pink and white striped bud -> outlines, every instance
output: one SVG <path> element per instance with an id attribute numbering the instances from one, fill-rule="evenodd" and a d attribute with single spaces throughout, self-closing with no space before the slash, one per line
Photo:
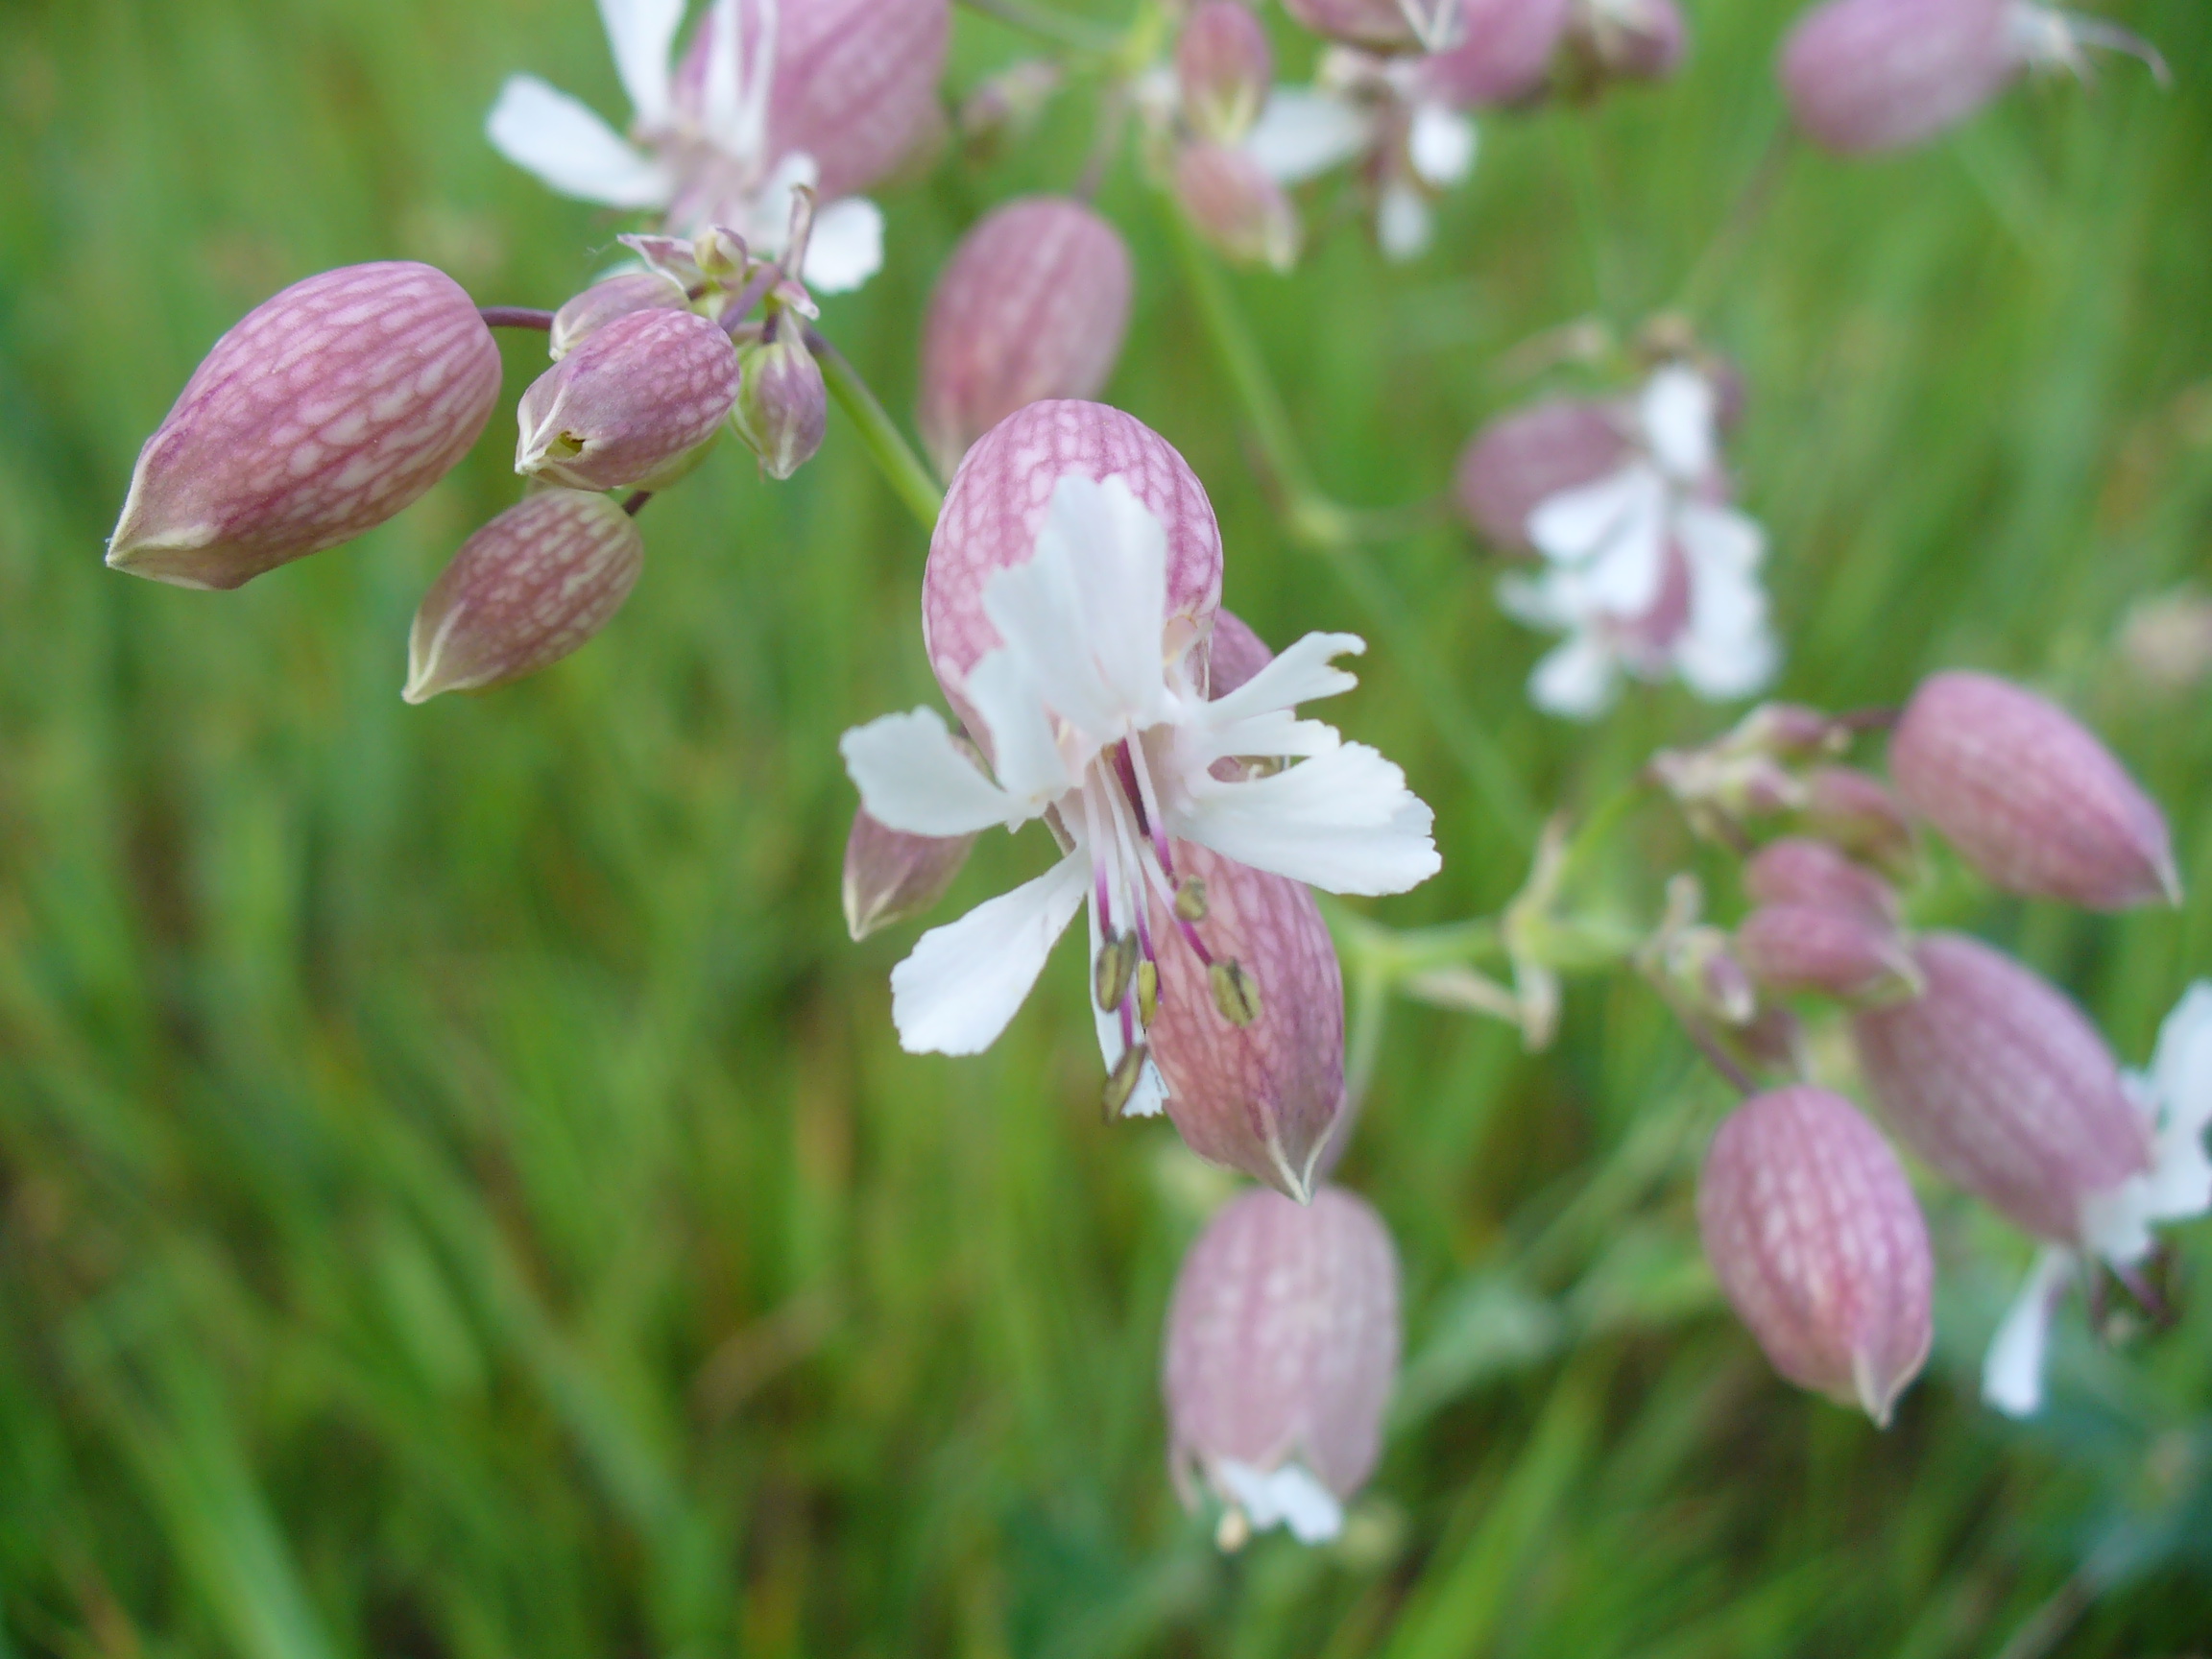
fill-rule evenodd
<path id="1" fill-rule="evenodd" d="M 2165 817 L 2100 740 L 2054 704 L 2006 681 L 1978 673 L 1952 670 L 1930 677 L 1915 692 L 1890 740 L 1890 770 L 1907 805 L 1941 832 L 1984 877 L 2001 889 L 2108 911 L 2181 897 Z"/>
<path id="2" fill-rule="evenodd" d="M 1273 58 L 1265 30 L 1251 9 L 1239 0 L 1201 0 L 1185 24 L 1176 43 L 1175 65 L 1185 119 L 1197 136 L 1228 145 L 1239 141 L 1255 123 L 1273 84 Z"/>
<path id="3" fill-rule="evenodd" d="M 941 900 L 967 861 L 976 836 L 970 834 L 944 837 L 917 835 L 888 829 L 862 809 L 856 809 L 845 854 L 842 888 L 843 904 L 851 937 L 856 942 L 880 929 L 925 913 Z"/>
<path id="4" fill-rule="evenodd" d="M 643 545 L 635 521 L 610 495 L 552 487 L 528 495 L 469 537 L 423 598 L 411 629 L 405 701 L 416 705 L 445 691 L 488 688 L 533 673 L 574 652 L 598 633 L 622 606 L 642 570 Z"/>
<path id="5" fill-rule="evenodd" d="M 1697 1208 L 1704 1251 L 1729 1301 L 1778 1372 L 1794 1383 L 1863 1408 L 1876 1424 L 1887 1427 L 1896 1399 L 1924 1365 L 1932 1341 L 1933 1258 L 1924 1221 L 1905 1172 L 1880 1134 L 1844 1097 L 1821 1089 L 1797 1085 L 1751 1096 L 1723 1121 L 1710 1145 L 1698 1184 Z"/>
<path id="6" fill-rule="evenodd" d="M 228 589 L 292 560 L 349 541 L 395 516 L 421 496 L 463 456 L 480 435 L 499 393 L 500 359 L 489 330 L 470 298 L 445 273 L 416 262 L 383 262 L 343 268 L 305 278 L 258 305 L 218 341 L 141 451 L 105 560 L 109 566 L 185 588 Z"/>
<path id="7" fill-rule="evenodd" d="M 1819 993 L 1855 1005 L 1868 1005 L 1916 994 L 1924 984 L 1919 970 L 1891 923 L 1868 916 L 1864 911 L 1801 903 L 1768 903 L 1754 910 L 1737 926 L 1733 952 L 1752 980 L 1768 993 Z"/>
<path id="8" fill-rule="evenodd" d="M 1858 1014 L 1853 1032 L 1863 1071 L 1889 1126 L 1928 1163 L 2027 1231 L 2055 1244 L 2087 1243 L 2084 1206 L 2152 1167 L 2151 1125 L 2128 1097 L 2108 1046 L 2070 998 L 2011 958 L 1965 935 L 1938 933 L 1921 940 L 1914 953 L 1928 985 L 1918 998 Z"/>
<path id="9" fill-rule="evenodd" d="M 1679 69 L 1688 48 L 1688 27 L 1675 0 L 1575 0 L 1566 45 L 1583 78 L 1594 84 L 1623 80 L 1657 81 L 1669 79 Z"/>
<path id="10" fill-rule="evenodd" d="M 770 478 L 785 480 L 819 450 L 827 429 L 828 393 L 820 366 L 805 344 L 796 319 L 784 314 L 776 338 L 754 341 L 740 351 L 741 378 L 738 394 L 730 413 L 733 426 Z"/>
<path id="11" fill-rule="evenodd" d="M 519 432 L 515 470 L 581 489 L 657 488 L 685 471 L 717 430 L 737 397 L 740 378 L 736 349 L 719 325 L 689 311 L 651 309 L 617 317 L 602 325 L 524 392 L 517 409 Z"/>
<path id="12" fill-rule="evenodd" d="M 1464 0 L 1460 8 L 1461 33 L 1455 42 L 1419 61 L 1420 84 L 1427 93 L 1461 108 L 1527 103 L 1547 89 L 1552 62 L 1570 22 L 1571 0 Z"/>
<path id="13" fill-rule="evenodd" d="M 1284 1524 L 1304 1543 L 1323 1542 L 1341 1531 L 1343 1504 L 1365 1483 L 1379 1457 L 1383 1414 L 1396 1380 L 1401 1343 L 1397 1256 L 1382 1220 L 1365 1202 L 1338 1188 L 1326 1187 L 1305 1208 L 1264 1190 L 1242 1192 L 1219 1210 L 1187 1255 L 1177 1277 L 1167 1319 L 1162 1380 L 1171 1437 L 1169 1468 L 1186 1505 L 1198 1506 L 1201 1481 L 1226 1508 L 1216 1536 L 1225 1549 L 1236 1549 L 1253 1529 Z"/>
<path id="14" fill-rule="evenodd" d="M 1118 356 L 1128 322 L 1133 283 L 1130 256 L 1119 233 L 1094 210 L 1070 197 L 1039 196 L 1005 204 L 978 222 L 957 245 L 937 283 L 924 326 L 918 413 L 924 440 L 942 474 L 950 475 L 974 441 L 1016 410 L 1044 398 L 1092 398 L 1102 389 Z"/>
<path id="15" fill-rule="evenodd" d="M 1480 428 L 1463 448 L 1456 467 L 1455 494 L 1472 526 L 1498 548 L 1515 554 L 1533 555 L 1536 550 L 1527 533 L 1528 517 L 1546 498 L 1611 475 L 1630 458 L 1631 450 L 1612 405 L 1595 398 L 1551 398 L 1497 418 Z"/>
<path id="16" fill-rule="evenodd" d="M 1887 882 L 1827 842 L 1806 837 L 1783 837 L 1763 848 L 1747 861 L 1743 872 L 1745 891 L 1756 902 L 1767 905 L 1815 906 L 1859 916 L 1872 922 L 1893 926 L 1897 918 L 1897 895 Z"/>
<path id="17" fill-rule="evenodd" d="M 615 319 L 647 310 L 675 310 L 688 308 L 684 287 L 662 272 L 650 270 L 621 274 L 600 280 L 565 302 L 554 315 L 549 340 L 549 354 L 557 362 L 568 355 L 588 337 Z"/>
<path id="18" fill-rule="evenodd" d="M 1797 824 L 1805 833 L 1837 846 L 1850 855 L 1901 878 L 1910 876 L 1915 868 L 1917 852 L 1910 817 L 1887 786 L 1864 772 L 1842 766 L 1820 766 L 1807 773 Z"/>
<path id="19" fill-rule="evenodd" d="M 1166 1112 L 1191 1149 L 1210 1161 L 1238 1168 L 1302 1203 L 1312 1192 L 1315 1162 L 1337 1123 L 1345 1094 L 1342 982 L 1333 940 L 1309 889 L 1297 882 L 1248 868 L 1195 846 L 1177 842 L 1172 852 L 1194 920 L 1185 920 L 1155 893 L 1149 903 L 1149 934 L 1157 942 L 1157 1011 L 1144 1035 L 1168 1092 Z M 1197 939 L 1206 956 L 1173 939 L 1179 927 Z M 1234 1002 L 1224 1006 L 1223 971 L 1235 973 Z"/>
<path id="20" fill-rule="evenodd" d="M 1172 445 L 1136 419 L 1105 405 L 1076 400 L 1046 400 L 1027 405 L 995 426 L 969 449 L 948 491 L 932 538 L 922 588 L 925 640 L 933 670 L 955 711 L 973 730 L 981 726 L 964 697 L 966 674 L 1001 640 L 984 611 L 984 589 L 993 572 L 1030 561 L 1055 487 L 1062 478 L 1120 479 L 1140 503 L 1159 517 L 1166 531 L 1168 631 L 1163 649 L 1192 644 L 1207 633 L 1219 604 L 1223 554 L 1217 526 L 1203 486 Z"/>
<path id="21" fill-rule="evenodd" d="M 1244 148 L 1199 140 L 1184 144 L 1175 155 L 1172 187 L 1192 227 L 1222 254 L 1238 263 L 1265 265 L 1281 273 L 1296 263 L 1301 236 L 1296 211 L 1284 188 L 1262 165 L 1258 158 Z"/>

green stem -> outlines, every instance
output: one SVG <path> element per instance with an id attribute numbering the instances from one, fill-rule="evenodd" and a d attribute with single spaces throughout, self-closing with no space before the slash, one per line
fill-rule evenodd
<path id="1" fill-rule="evenodd" d="M 829 393 L 857 428 L 864 446 L 891 488 L 926 530 L 933 530 L 942 503 L 942 493 L 932 473 L 914 451 L 859 373 L 835 346 L 810 327 L 805 334 L 807 347 L 819 362 Z"/>

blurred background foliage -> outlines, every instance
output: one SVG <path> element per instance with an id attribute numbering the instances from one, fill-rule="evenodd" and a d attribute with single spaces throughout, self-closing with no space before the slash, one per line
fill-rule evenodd
<path id="1" fill-rule="evenodd" d="M 2212 1641 L 2212 1227 L 2182 1231 L 2176 1329 L 2099 1348 L 2071 1314 L 2046 1418 L 2016 1428 L 1975 1402 L 1978 1357 L 2028 1250 L 1965 1202 L 1929 1192 L 1943 1275 L 1937 1358 L 1888 1433 L 1779 1383 L 1719 1303 L 1695 1248 L 1690 1174 L 1726 1095 L 1633 982 L 1577 983 L 1556 1051 L 1528 1059 L 1505 1027 L 1398 1006 L 1346 1178 L 1382 1207 L 1405 1253 L 1410 1358 L 1384 1465 L 1338 1547 L 1309 1552 L 1276 1535 L 1223 1559 L 1166 1483 L 1156 1339 L 1175 1262 L 1222 1187 L 1155 1124 L 1103 1128 L 1080 973 L 1066 959 L 991 1055 L 958 1062 L 897 1052 L 884 977 L 914 930 L 851 947 L 837 912 L 846 725 L 932 696 L 914 621 L 924 542 L 838 421 L 821 459 L 780 488 L 727 452 L 647 515 L 647 578 L 599 642 L 526 685 L 414 710 L 398 700 L 412 606 L 465 532 L 513 498 L 511 400 L 466 467 L 390 527 L 224 596 L 110 575 L 99 559 L 136 448 L 215 335 L 280 285 L 325 266 L 402 254 L 443 264 L 486 302 L 554 305 L 606 262 L 617 223 L 541 191 L 479 136 L 498 79 L 525 66 L 617 113 L 621 100 L 587 0 L 6 0 L 0 53 L 0 1652 L 43 1655 L 1143 1654 L 1311 1655 L 2182 1654 Z M 1685 301 L 1751 388 L 1735 452 L 1747 505 L 1771 527 L 1788 695 L 1831 706 L 1896 702 L 1933 665 L 1984 665 L 2051 688 L 2094 721 L 2172 811 L 2193 899 L 2183 911 L 2102 920 L 1965 893 L 1948 908 L 2069 985 L 2136 1064 L 2186 977 L 2212 965 L 2212 733 L 2204 689 L 2144 674 L 2123 642 L 2131 606 L 2204 577 L 2212 511 L 2212 21 L 2200 0 L 2135 0 L 2119 14 L 2172 57 L 2174 91 L 2119 63 L 2090 86 L 2031 86 L 1930 151 L 1868 166 L 1788 154 L 1761 215 L 1725 228 L 1781 122 L 1769 68 L 1784 0 L 1698 0 L 1689 71 L 1671 87 L 1484 121 L 1483 157 L 1424 261 L 1384 268 L 1342 212 L 1295 277 L 1236 279 L 1326 487 L 1368 505 L 1433 493 L 1476 421 L 1532 394 L 1513 349 L 1585 317 L 1621 330 Z M 1468 538 L 1441 527 L 1343 558 L 1299 551 L 1274 524 L 1147 187 L 1124 163 L 1100 197 L 1138 252 L 1140 309 L 1111 397 L 1179 444 L 1211 488 L 1230 549 L 1228 601 L 1273 639 L 1342 625 L 1376 641 L 1340 721 L 1400 760 L 1438 812 L 1444 876 L 1372 913 L 1402 925 L 1494 909 L 1520 882 L 1538 816 L 1598 800 L 1657 745 L 1717 732 L 1727 712 L 1647 690 L 1588 731 L 1533 714 L 1521 683 L 1544 642 L 1503 621 Z M 897 410 L 910 406 L 917 316 L 950 241 L 994 201 L 1072 181 L 1091 134 L 1080 100 L 1004 156 L 961 156 L 888 193 L 889 269 L 824 321 Z M 1640 815 L 1607 878 L 1640 910 L 1693 852 L 1660 810 Z M 952 90 L 1031 50 L 1002 24 L 961 16 Z M 1041 865 L 1042 843 L 991 838 L 952 904 Z M 509 339 L 510 398 L 542 343 Z"/>

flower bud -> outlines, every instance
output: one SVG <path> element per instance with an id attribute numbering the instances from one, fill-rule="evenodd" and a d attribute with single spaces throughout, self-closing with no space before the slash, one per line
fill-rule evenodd
<path id="1" fill-rule="evenodd" d="M 1530 514 L 1547 498 L 1610 475 L 1630 458 L 1631 448 L 1610 405 L 1596 398 L 1552 398 L 1500 416 L 1479 430 L 1463 449 L 1456 467 L 1455 493 L 1461 509 L 1475 528 L 1499 549 L 1526 556 L 1536 552 L 1527 528 Z"/>
<path id="2" fill-rule="evenodd" d="M 1296 261 L 1301 234 L 1295 209 L 1279 182 L 1243 148 L 1195 140 L 1181 147 L 1174 161 L 1173 183 L 1177 198 L 1195 229 L 1229 259 L 1239 263 L 1267 265 L 1278 271 L 1288 271 Z"/>
<path id="3" fill-rule="evenodd" d="M 1785 40 L 1778 71 L 1796 123 L 1816 144 L 1847 155 L 1915 144 L 1968 116 L 2006 85 L 2021 68 L 2008 37 L 2012 0 L 1831 0 L 1805 14 Z"/>
<path id="4" fill-rule="evenodd" d="M 1089 207 L 1071 198 L 1041 196 L 1017 200 L 991 212 L 963 237 L 937 282 L 923 331 L 919 414 L 924 439 L 942 474 L 950 475 L 974 441 L 1014 411 L 1044 398 L 1091 398 L 1103 387 L 1118 355 L 1128 321 L 1132 285 L 1131 261 L 1120 233 Z"/>
<path id="5" fill-rule="evenodd" d="M 1455 43 L 1421 60 L 1418 71 L 1424 90 L 1458 108 L 1523 104 L 1545 91 L 1553 58 L 1570 21 L 1570 0 L 1461 0 L 1462 32 Z"/>
<path id="6" fill-rule="evenodd" d="M 549 341 L 550 355 L 557 363 L 577 348 L 586 338 L 615 319 L 647 310 L 671 310 L 686 308 L 685 294 L 679 284 L 659 271 L 626 272 L 598 281 L 564 303 L 554 315 Z"/>
<path id="7" fill-rule="evenodd" d="M 1831 843 L 1805 837 L 1783 837 L 1763 848 L 1746 862 L 1743 872 L 1744 890 L 1758 903 L 1769 905 L 1810 905 L 1855 915 L 1876 923 L 1893 926 L 1897 916 L 1896 892 L 1881 878 L 1849 858 Z"/>
<path id="8" fill-rule="evenodd" d="M 1851 768 L 1822 765 L 1807 773 L 1797 822 L 1806 834 L 1834 844 L 1850 855 L 1898 877 L 1909 876 L 1914 868 L 1915 849 L 1911 821 L 1893 794 L 1874 777 Z"/>
<path id="9" fill-rule="evenodd" d="M 785 316 L 776 338 L 755 341 L 741 351 L 742 380 L 731 416 L 733 428 L 757 458 L 768 477 L 785 480 L 817 452 L 827 430 L 828 389 L 819 365 L 806 347 L 795 319 Z"/>
<path id="10" fill-rule="evenodd" d="M 1183 28 L 1175 48 L 1175 64 L 1186 121 L 1200 138 L 1234 145 L 1254 125 L 1272 86 L 1273 58 L 1263 26 L 1242 0 L 1201 0 Z"/>
<path id="11" fill-rule="evenodd" d="M 588 642 L 619 610 L 642 570 L 643 544 L 634 519 L 606 494 L 552 487 L 527 496 L 469 538 L 424 597 L 411 627 L 405 701 L 417 705 L 444 691 L 484 688 L 526 676 L 560 660 Z"/>
<path id="12" fill-rule="evenodd" d="M 1767 991 L 1779 993 L 1821 993 L 1857 1005 L 1915 994 L 1923 987 L 1919 970 L 1890 923 L 1871 918 L 1863 911 L 1796 903 L 1762 904 L 1741 923 L 1735 934 L 1734 952 L 1753 981 Z"/>
<path id="13" fill-rule="evenodd" d="M 1728 1300 L 1779 1373 L 1798 1384 L 1844 1402 L 1856 1401 L 1878 1425 L 1887 1426 L 1896 1398 L 1923 1366 L 1932 1342 L 1933 1258 L 1923 1218 L 1905 1173 L 1884 1139 L 1847 1100 L 1823 1089 L 1799 1085 L 1751 1096 L 1723 1121 L 1711 1143 L 1698 1183 L 1697 1209 L 1704 1250 Z"/>
<path id="14" fill-rule="evenodd" d="M 1859 1013 L 1852 1027 L 1863 1072 L 1891 1129 L 1932 1166 L 2028 1231 L 2056 1244 L 2083 1242 L 2083 1205 L 2151 1167 L 2150 1127 L 2123 1090 L 2116 1065 L 2102 1037 L 2068 998 L 2012 959 L 1969 937 L 1944 933 L 1925 937 L 1914 951 L 1928 987 L 1919 998 Z"/>
<path id="15" fill-rule="evenodd" d="M 1381 1220 L 1365 1202 L 1338 1188 L 1327 1187 L 1305 1208 L 1267 1190 L 1244 1191 L 1221 1208 L 1190 1249 L 1178 1274 L 1167 1318 L 1162 1381 L 1171 1435 L 1170 1469 L 1187 1506 L 1197 1507 L 1201 1480 L 1227 1508 L 1217 1536 L 1224 1548 L 1236 1548 L 1251 1530 L 1284 1523 L 1304 1543 L 1324 1541 L 1341 1530 L 1343 1505 L 1364 1483 L 1379 1457 L 1383 1414 L 1396 1378 L 1400 1347 L 1398 1274 L 1395 1251 Z"/>
<path id="16" fill-rule="evenodd" d="M 1939 830 L 1984 877 L 2004 890 L 2108 910 L 2181 897 L 2164 816 L 2101 741 L 2054 704 L 2006 681 L 1978 673 L 1951 671 L 1932 676 L 1917 689 L 1891 737 L 1890 769 L 1907 805 Z"/>
<path id="17" fill-rule="evenodd" d="M 416 262 L 384 262 L 342 268 L 303 279 L 257 306 L 218 341 L 138 456 L 126 503 L 106 552 L 108 565 L 182 587 L 229 589 L 288 561 L 339 544 L 389 519 L 421 496 L 463 456 L 480 434 L 499 393 L 500 360 L 490 332 L 469 297 L 443 272 Z"/>
<path id="18" fill-rule="evenodd" d="M 1118 475 L 1140 502 L 1161 518 L 1167 536 L 1167 605 L 1172 626 L 1187 629 L 1192 641 L 1210 626 L 1219 603 L 1222 559 L 1218 529 L 1203 486 L 1171 445 L 1133 417 L 1103 405 L 1076 400 L 1047 400 L 1029 404 L 998 423 L 971 447 L 951 481 L 932 537 L 922 590 L 925 638 L 933 669 L 955 711 L 973 728 L 978 725 L 961 693 L 967 672 L 1000 641 L 983 610 L 983 589 L 994 571 L 1029 561 L 1056 482 L 1067 475 L 1099 481 Z"/>
<path id="19" fill-rule="evenodd" d="M 1065 76 L 1059 65 L 1047 60 L 1027 60 L 1017 63 L 980 83 L 959 107 L 956 124 L 963 138 L 975 147 L 995 152 L 1001 138 L 1021 138 L 1032 132 L 1053 94 L 1059 90 Z"/>
<path id="20" fill-rule="evenodd" d="M 1678 70 L 1687 50 L 1687 24 L 1674 0 L 1575 0 L 1567 38 L 1568 48 L 1586 79 L 1597 84 L 1621 80 L 1655 81 L 1669 79 Z"/>
<path id="21" fill-rule="evenodd" d="M 1285 9 L 1303 26 L 1325 38 L 1352 45 L 1385 49 L 1408 47 L 1417 41 L 1416 30 L 1398 0 L 1285 0 Z"/>
<path id="22" fill-rule="evenodd" d="M 845 854 L 842 889 L 843 904 L 851 937 L 856 942 L 881 928 L 924 914 L 941 899 L 964 866 L 976 837 L 971 834 L 943 837 L 916 835 L 888 829 L 862 809 L 856 809 Z"/>
<path id="23" fill-rule="evenodd" d="M 1192 1150 L 1211 1161 L 1236 1167 L 1302 1202 L 1311 1190 L 1314 1163 L 1336 1122 L 1344 1098 L 1343 992 L 1333 941 L 1310 891 L 1300 883 L 1248 868 L 1195 846 L 1177 844 L 1173 850 L 1178 875 L 1203 883 L 1205 921 L 1192 929 L 1213 960 L 1204 963 L 1178 934 L 1178 923 L 1157 894 L 1151 898 L 1149 924 L 1158 955 L 1159 1010 L 1146 1034 L 1152 1056 L 1168 1089 L 1167 1113 Z"/>
<path id="24" fill-rule="evenodd" d="M 593 491 L 659 487 L 688 469 L 697 450 L 713 438 L 738 394 L 739 373 L 735 348 L 718 325 L 687 310 L 651 309 L 608 321 L 524 392 L 518 406 L 517 472 Z"/>

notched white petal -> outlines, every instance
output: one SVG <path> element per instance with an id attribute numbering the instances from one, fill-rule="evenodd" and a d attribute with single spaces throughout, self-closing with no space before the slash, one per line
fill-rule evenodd
<path id="1" fill-rule="evenodd" d="M 640 127 L 654 127 L 665 123 L 671 114 L 670 59 L 685 0 L 597 0 L 617 72 Z"/>
<path id="2" fill-rule="evenodd" d="M 1983 1379 L 1983 1398 L 1993 1407 L 2012 1417 L 2030 1417 L 2039 1409 L 2043 1400 L 2043 1374 L 2051 1322 L 2057 1301 L 2072 1277 L 2075 1259 L 2071 1251 L 2048 1245 L 2040 1253 L 2029 1278 L 1999 1329 L 1985 1358 Z"/>
<path id="3" fill-rule="evenodd" d="M 1348 744 L 1270 776 L 1230 783 L 1208 778 L 1191 781 L 1192 800 L 1182 833 L 1229 858 L 1331 892 L 1372 896 L 1407 891 L 1437 872 L 1441 862 L 1431 835 L 1432 812 L 1406 787 L 1403 772 L 1367 745 Z"/>
<path id="4" fill-rule="evenodd" d="M 1254 127 L 1243 139 L 1243 148 L 1272 179 L 1286 185 L 1303 182 L 1357 156 L 1373 141 L 1373 118 L 1357 105 L 1330 93 L 1308 87 L 1279 86 L 1274 88 Z"/>
<path id="5" fill-rule="evenodd" d="M 507 80 L 487 120 L 487 135 L 500 153 L 561 192 L 587 201 L 626 207 L 665 205 L 673 186 L 661 163 L 633 148 L 586 105 L 533 76 L 516 74 Z"/>
<path id="6" fill-rule="evenodd" d="M 885 715 L 845 733 L 839 748 L 867 812 L 887 828 L 912 834 L 941 836 L 970 833 L 998 823 L 1012 826 L 1029 815 L 1017 801 L 983 775 L 953 739 L 943 719 L 931 709 Z"/>
<path id="7" fill-rule="evenodd" d="M 894 1022 L 906 1051 L 963 1055 L 982 1052 L 1001 1034 L 1032 988 L 1053 946 L 1084 900 L 1090 878 L 1090 858 L 1080 852 L 1064 859 L 1046 874 L 979 905 L 956 922 L 926 932 L 892 974 Z"/>

